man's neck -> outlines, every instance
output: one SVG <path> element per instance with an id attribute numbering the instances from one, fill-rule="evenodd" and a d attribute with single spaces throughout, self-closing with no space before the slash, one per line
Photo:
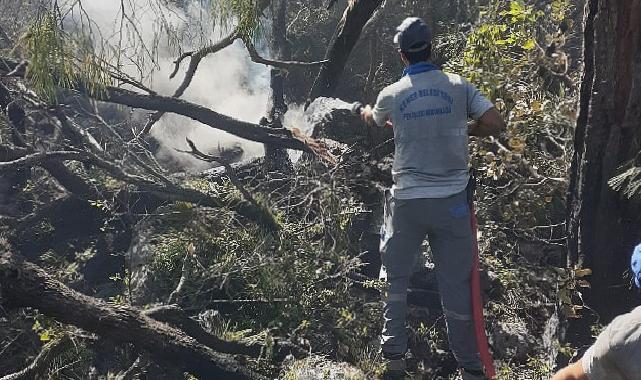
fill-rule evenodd
<path id="1" fill-rule="evenodd" d="M 431 60 L 427 60 L 425 61 L 421 61 L 412 63 L 406 62 L 405 65 L 406 68 L 410 66 L 421 64 L 433 64 Z"/>
<path id="2" fill-rule="evenodd" d="M 415 63 L 411 64 L 405 67 L 403 74 L 403 76 L 418 74 L 439 69 L 438 67 L 429 61 L 422 61 Z"/>

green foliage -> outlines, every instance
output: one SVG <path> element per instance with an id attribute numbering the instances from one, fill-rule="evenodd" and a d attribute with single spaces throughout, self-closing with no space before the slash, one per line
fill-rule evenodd
<path id="1" fill-rule="evenodd" d="M 569 11 L 572 7 L 572 2 L 569 0 L 553 0 L 550 5 L 551 12 L 551 16 L 554 21 L 559 23 L 564 21 L 569 22 L 567 19 L 567 15 Z"/>
<path id="2" fill-rule="evenodd" d="M 44 99 L 49 102 L 56 102 L 56 91 L 57 87 L 68 88 L 82 88 L 90 94 L 100 95 L 111 81 L 103 62 L 94 53 L 88 44 L 76 41 L 68 34 L 64 32 L 60 26 L 62 22 L 54 12 L 42 11 L 29 27 L 27 33 L 23 35 L 20 42 L 25 48 L 27 58 L 29 62 L 27 74 L 36 92 Z"/>
<path id="3" fill-rule="evenodd" d="M 641 193 L 641 168 L 634 163 L 630 163 L 624 166 L 622 173 L 614 177 L 608 181 L 609 186 L 614 190 L 621 193 L 621 194 L 629 199 L 639 196 Z"/>
<path id="4" fill-rule="evenodd" d="M 245 37 L 252 38 L 257 37 L 260 29 L 260 8 L 263 1 L 259 0 L 219 0 L 212 2 L 212 14 L 219 24 L 225 28 L 229 28 L 232 24 L 236 24 L 240 35 Z"/>
<path id="5" fill-rule="evenodd" d="M 73 87 L 75 80 L 75 70 L 72 60 L 73 52 L 58 24 L 59 20 L 54 14 L 47 12 L 42 12 L 29 28 L 28 32 L 22 39 L 27 51 L 29 62 L 28 73 L 36 92 L 46 99 L 51 101 L 55 100 L 55 90 L 56 86 Z"/>
<path id="6" fill-rule="evenodd" d="M 50 340 L 59 338 L 62 333 L 59 325 L 58 325 L 50 319 L 48 319 L 40 315 L 33 323 L 32 329 L 38 336 L 40 341 L 45 343 L 50 341 Z"/>
<path id="7" fill-rule="evenodd" d="M 555 305 L 559 273 L 546 265 L 548 261 L 559 260 L 565 248 L 565 186 L 572 147 L 570 143 L 573 131 L 576 87 L 571 86 L 571 80 L 552 86 L 546 74 L 556 62 L 545 54 L 545 48 L 558 34 L 560 22 L 565 22 L 570 7 L 567 1 L 555 0 L 546 11 L 545 18 L 536 1 L 503 1 L 491 0 L 482 12 L 480 25 L 468 33 L 461 55 L 453 56 L 445 68 L 464 76 L 479 88 L 495 105 L 507 122 L 507 131 L 495 140 L 479 139 L 472 142 L 471 159 L 478 176 L 477 207 L 481 236 L 480 240 L 483 265 L 491 278 L 493 293 L 487 307 L 488 322 L 516 320 L 525 321 L 527 330 L 537 336 L 544 332 L 544 323 L 553 311 L 542 312 L 533 305 Z M 548 379 L 551 371 L 547 356 L 539 354 L 536 347 L 528 347 L 529 359 L 502 358 L 507 362 L 499 367 L 499 379 L 523 378 Z M 557 43 L 557 53 L 562 54 L 562 44 Z M 568 307 L 574 312 L 575 303 L 569 302 Z M 549 11 L 553 17 L 547 17 Z"/>
<path id="8" fill-rule="evenodd" d="M 521 367 L 516 369 L 507 364 L 502 365 L 497 368 L 497 379 L 502 380 L 524 379 L 533 380 L 545 380 L 549 379 L 553 373 L 553 369 L 549 363 L 537 357 L 529 357 L 525 367 Z"/>
<path id="9" fill-rule="evenodd" d="M 473 166 L 495 186 L 506 186 L 511 180 L 514 184 L 508 191 L 497 195 L 501 200 L 488 219 L 506 227 L 522 229 L 529 235 L 536 234 L 538 230 L 526 231 L 536 226 L 559 223 L 564 217 L 564 188 L 553 183 L 563 183 L 568 169 L 570 147 L 568 143 L 573 128 L 575 103 L 574 97 L 566 96 L 564 87 L 557 93 L 551 91 L 541 73 L 545 71 L 547 63 L 537 41 L 537 29 L 542 27 L 542 12 L 522 1 L 492 1 L 482 15 L 482 24 L 468 35 L 464 51 L 460 58 L 449 62 L 447 67 L 467 78 L 492 100 L 507 122 L 507 131 L 505 138 L 494 144 L 478 143 L 473 150 Z M 563 1 L 554 1 L 555 20 L 562 20 L 569 9 Z M 539 186 L 517 186 L 516 181 L 542 181 Z M 545 26 L 556 33 L 558 23 Z M 481 187 L 481 198 L 486 195 Z"/>
<path id="10" fill-rule="evenodd" d="M 238 305 L 231 319 L 212 327 L 215 333 L 227 338 L 242 339 L 261 337 L 267 341 L 270 335 L 293 335 L 314 346 L 316 350 L 335 353 L 338 357 L 350 358 L 358 362 L 377 332 L 381 305 L 377 302 L 364 302 L 353 291 L 353 281 L 348 277 L 360 264 L 350 243 L 350 229 L 354 219 L 362 212 L 362 206 L 352 200 L 348 190 L 341 185 L 331 184 L 312 194 L 312 207 L 306 207 L 303 215 L 295 215 L 296 210 L 278 210 L 283 227 L 278 236 L 267 233 L 258 227 L 238 220 L 234 213 L 224 209 L 211 213 L 177 203 L 159 210 L 162 218 L 156 221 L 151 250 L 154 254 L 149 270 L 165 293 L 162 298 L 175 288 L 181 276 L 183 260 L 190 245 L 194 247 L 194 269 L 190 274 L 182 302 L 195 309 L 206 309 L 212 300 L 227 300 Z M 209 190 L 220 195 L 236 193 L 231 184 L 225 182 L 211 185 Z M 267 199 L 267 195 L 253 190 L 254 195 Z"/>
<path id="11" fill-rule="evenodd" d="M 472 82 L 478 85 L 480 90 L 492 98 L 502 98 L 499 86 L 510 78 L 522 77 L 523 72 L 530 69 L 529 54 L 536 46 L 535 34 L 537 21 L 542 14 L 520 1 L 511 1 L 507 3 L 500 1 L 492 1 L 486 10 L 481 13 L 482 24 L 468 35 L 465 50 L 460 61 L 450 61 L 449 66 L 454 72 L 461 73 Z"/>

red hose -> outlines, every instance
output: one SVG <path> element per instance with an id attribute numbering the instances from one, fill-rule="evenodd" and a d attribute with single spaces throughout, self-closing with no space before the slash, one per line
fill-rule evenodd
<path id="1" fill-rule="evenodd" d="M 481 290 L 479 254 L 477 235 L 478 227 L 473 201 L 470 206 L 471 212 L 471 224 L 473 235 L 474 254 L 472 271 L 471 276 L 471 292 L 474 327 L 477 345 L 481 361 L 485 368 L 486 374 L 489 380 L 494 380 L 496 375 L 492 356 L 489 350 L 489 346 L 487 336 L 485 330 L 485 325 Z"/>

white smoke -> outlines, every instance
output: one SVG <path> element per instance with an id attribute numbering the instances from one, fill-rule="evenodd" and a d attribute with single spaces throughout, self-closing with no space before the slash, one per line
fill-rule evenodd
<path id="1" fill-rule="evenodd" d="M 126 18 L 122 17 L 122 2 L 113 0 L 82 0 L 84 11 L 95 23 L 93 27 L 99 29 L 102 41 L 124 52 L 130 59 L 121 58 L 120 63 L 128 74 L 143 81 L 159 94 L 171 95 L 182 81 L 190 58 L 184 60 L 179 71 L 173 79 L 168 78 L 174 67 L 173 61 L 180 55 L 178 45 L 184 51 L 193 51 L 219 40 L 226 33 L 221 27 L 213 25 L 210 9 L 193 0 L 183 9 L 155 0 L 124 0 Z M 266 114 L 269 95 L 269 67 L 252 62 L 242 42 L 236 40 L 234 44 L 203 59 L 189 87 L 182 98 L 235 118 L 254 123 Z M 175 149 L 187 149 L 185 137 L 191 138 L 203 152 L 240 143 L 245 153 L 243 158 L 263 155 L 263 144 L 247 141 L 179 115 L 167 114 L 153 128 L 151 134 L 161 142 L 158 158 L 171 158 L 190 171 L 202 170 L 210 165 L 197 160 L 186 154 L 176 152 Z M 155 68 L 146 76 L 146 70 L 153 61 Z M 125 24 L 124 33 L 121 33 L 121 23 Z M 78 19 L 82 14 L 71 15 Z"/>

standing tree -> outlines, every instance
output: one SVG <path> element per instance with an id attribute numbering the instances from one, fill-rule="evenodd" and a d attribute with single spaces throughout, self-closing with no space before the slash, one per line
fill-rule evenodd
<path id="1" fill-rule="evenodd" d="M 582 80 L 578 118 L 575 135 L 574 151 L 568 197 L 568 265 L 589 268 L 593 270 L 592 288 L 586 295 L 586 302 L 605 318 L 609 318 L 623 311 L 630 303 L 625 301 L 630 295 L 628 283 L 624 276 L 632 248 L 641 238 L 641 205 L 625 194 L 621 195 L 609 186 L 622 187 L 628 174 L 612 182 L 611 179 L 620 173 L 622 166 L 634 165 L 639 156 L 641 137 L 641 22 L 641 0 L 591 0 L 587 2 L 584 37 L 584 71 Z"/>
<path id="2" fill-rule="evenodd" d="M 287 4 L 285 0 L 276 0 L 272 2 L 272 37 L 270 41 L 270 47 L 273 53 L 274 58 L 280 60 L 287 60 L 291 58 L 287 38 L 286 24 Z M 268 119 L 275 128 L 283 129 L 283 122 L 284 116 L 287 111 L 287 106 L 284 95 L 285 91 L 285 73 L 283 69 L 273 67 L 270 71 L 271 99 L 271 103 L 268 110 Z M 272 167 L 271 169 L 288 169 L 292 166 L 285 149 L 272 147 L 266 144 L 265 151 L 266 163 Z"/>

